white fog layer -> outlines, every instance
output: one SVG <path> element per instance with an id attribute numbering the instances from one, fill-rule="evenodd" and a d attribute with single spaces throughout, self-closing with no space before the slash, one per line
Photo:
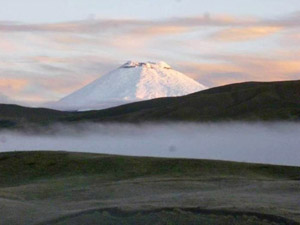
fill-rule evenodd
<path id="1" fill-rule="evenodd" d="M 58 150 L 82 152 L 101 153 L 140 156 L 173 157 L 203 159 L 211 159 L 262 163 L 300 166 L 300 123 L 294 123 L 215 123 L 211 124 L 195 123 L 173 123 L 164 125 L 154 124 L 135 125 L 121 124 L 84 124 L 73 127 L 57 126 L 53 128 L 55 134 L 29 134 L 18 132 L 4 131 L 0 132 L 0 151 L 47 150 Z"/>

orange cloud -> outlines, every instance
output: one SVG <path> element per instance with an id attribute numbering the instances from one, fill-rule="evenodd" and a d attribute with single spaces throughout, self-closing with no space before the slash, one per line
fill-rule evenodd
<path id="1" fill-rule="evenodd" d="M 15 99 L 19 102 L 24 102 L 26 104 L 33 105 L 33 106 L 37 103 L 41 103 L 45 102 L 45 98 L 42 96 L 31 94 L 26 94 L 26 96 L 22 95 L 23 96 L 19 96 Z"/>
<path id="2" fill-rule="evenodd" d="M 233 56 L 216 56 L 216 59 L 222 59 L 226 63 L 219 63 L 218 61 L 210 63 L 182 62 L 179 64 L 183 72 L 187 74 L 191 77 L 210 86 L 217 86 L 231 83 L 249 81 L 263 81 L 286 80 L 300 79 L 300 60 L 276 59 L 256 57 L 254 56 L 235 55 Z"/>
<path id="3" fill-rule="evenodd" d="M 238 41 L 246 41 L 255 39 L 260 38 L 271 35 L 278 32 L 282 30 L 282 28 L 280 27 L 272 27 L 264 26 L 262 27 L 248 27 L 232 28 L 223 30 L 212 35 L 211 37 L 216 40 L 223 41 L 233 42 Z"/>
<path id="4" fill-rule="evenodd" d="M 181 69 L 185 74 L 194 79 L 204 83 L 205 84 L 209 86 L 217 86 L 230 83 L 238 82 L 244 80 L 245 80 L 245 75 L 246 71 L 236 65 L 227 63 L 198 63 L 184 62 L 179 64 L 182 69 Z"/>
<path id="5" fill-rule="evenodd" d="M 0 89 L 5 91 L 16 92 L 20 91 L 21 90 L 28 84 L 28 80 L 24 79 L 5 78 L 0 78 Z"/>
<path id="6" fill-rule="evenodd" d="M 154 36 L 158 35 L 162 35 L 177 34 L 186 32 L 191 29 L 189 27 L 181 26 L 169 25 L 165 25 L 167 26 L 151 26 L 139 29 L 135 29 L 131 34 L 140 35 Z"/>
<path id="7" fill-rule="evenodd" d="M 25 79 L 0 78 L 0 93 L 9 94 L 9 96 L 13 96 L 15 100 L 22 102 L 29 102 L 33 103 L 44 102 L 51 100 L 58 100 L 57 98 L 63 97 L 63 96 L 72 92 L 84 86 L 94 80 L 92 76 L 87 75 L 81 77 L 81 79 L 68 78 L 64 77 L 43 77 L 35 78 L 33 77 Z"/>
<path id="8" fill-rule="evenodd" d="M 235 56 L 228 56 L 227 60 L 240 68 L 244 71 L 248 71 L 248 73 L 252 74 L 253 78 L 260 79 L 265 79 L 269 80 L 276 79 L 285 79 L 288 74 L 300 74 L 300 59 L 284 59 L 276 58 L 276 55 L 273 55 L 273 58 L 265 58 L 257 56 L 233 55 Z"/>
<path id="9" fill-rule="evenodd" d="M 53 38 L 53 42 L 54 41 L 58 43 L 65 44 L 72 44 L 70 45 L 85 43 L 90 40 L 87 38 L 85 38 L 74 35 L 70 36 L 72 35 L 57 35 Z"/>
<path id="10" fill-rule="evenodd" d="M 64 79 L 57 77 L 53 78 L 49 78 L 45 79 L 39 81 L 39 85 L 43 87 L 47 88 L 47 90 L 51 90 L 60 95 L 63 94 L 68 94 L 88 84 L 94 80 L 96 79 L 92 76 L 86 75 L 84 76 L 83 74 L 82 79 Z"/>

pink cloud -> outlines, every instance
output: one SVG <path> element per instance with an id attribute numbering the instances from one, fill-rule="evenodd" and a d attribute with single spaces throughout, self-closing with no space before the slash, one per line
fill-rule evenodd
<path id="1" fill-rule="evenodd" d="M 28 83 L 28 80 L 24 78 L 24 79 L 6 78 L 0 78 L 0 90 L 3 92 L 18 92 L 22 90 Z"/>
<path id="2" fill-rule="evenodd" d="M 8 41 L 4 39 L 0 39 L 0 51 L 2 51 L 7 53 L 11 53 L 16 51 L 16 46 L 10 41 Z"/>
<path id="3" fill-rule="evenodd" d="M 55 92 L 55 93 L 63 95 L 69 94 L 69 93 L 74 91 L 86 85 L 91 82 L 95 79 L 94 76 L 87 75 L 82 75 L 81 77 L 83 78 L 79 79 L 72 79 L 71 77 L 67 78 L 56 77 L 43 79 L 39 80 L 36 84 L 41 87 L 43 87 L 49 91 Z"/>
<path id="4" fill-rule="evenodd" d="M 235 42 L 240 41 L 246 41 L 260 38 L 272 35 L 279 32 L 283 29 L 280 27 L 272 27 L 262 26 L 260 27 L 251 27 L 231 28 L 220 31 L 216 33 L 211 36 L 214 40 L 223 41 Z"/>
<path id="5" fill-rule="evenodd" d="M 286 59 L 266 58 L 256 56 L 240 55 L 217 55 L 212 58 L 225 61 L 221 63 L 213 60 L 211 63 L 182 62 L 179 64 L 188 75 L 201 82 L 208 82 L 210 86 L 217 86 L 231 83 L 247 81 L 263 81 L 286 80 L 300 79 L 300 59 Z"/>

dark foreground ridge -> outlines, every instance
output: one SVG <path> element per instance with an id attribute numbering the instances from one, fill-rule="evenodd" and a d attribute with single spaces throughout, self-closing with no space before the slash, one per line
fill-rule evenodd
<path id="1" fill-rule="evenodd" d="M 72 223 L 79 220 L 84 216 L 89 215 L 98 215 L 102 219 L 101 223 L 103 223 L 103 219 L 108 219 L 112 220 L 107 224 L 118 224 L 118 222 L 127 224 L 126 222 L 132 221 L 135 223 L 132 224 L 149 224 L 155 221 L 149 221 L 149 219 L 154 220 L 155 217 L 162 217 L 158 214 L 164 214 L 168 216 L 176 216 L 175 220 L 171 218 L 157 219 L 159 220 L 154 222 L 162 222 L 159 224 L 165 224 L 162 220 L 166 220 L 167 224 L 186 225 L 185 223 L 194 224 L 201 222 L 205 224 L 212 224 L 213 221 L 224 225 L 229 223 L 234 224 L 253 224 L 257 223 L 266 225 L 270 224 L 274 225 L 278 224 L 283 225 L 300 225 L 298 222 L 279 216 L 268 214 L 252 212 L 207 209 L 197 208 L 164 208 L 152 210 L 127 211 L 116 208 L 103 208 L 99 209 L 93 209 L 67 215 L 48 221 L 37 224 L 38 225 L 48 225 L 67 224 L 71 219 Z M 196 218 L 198 214 L 200 218 Z M 188 216 L 190 218 L 183 218 Z M 177 221 L 179 220 L 186 220 L 184 221 Z"/>
<path id="2" fill-rule="evenodd" d="M 196 225 L 200 224 L 209 225 L 213 224 L 222 225 L 298 225 L 300 221 L 299 213 L 300 209 L 299 200 L 300 189 L 299 182 L 300 167 L 281 166 L 209 160 L 176 159 L 109 155 L 65 152 L 20 152 L 0 153 L 0 219 L 1 225 L 78 225 L 86 224 L 93 225 L 130 225 L 134 224 L 153 225 Z"/>
<path id="3" fill-rule="evenodd" d="M 211 121 L 300 121 L 300 80 L 296 81 L 270 82 L 250 82 L 234 84 L 213 88 L 181 97 L 162 98 L 134 103 L 108 109 L 83 112 L 62 112 L 53 110 L 36 108 L 29 108 L 12 105 L 0 105 L 0 128 L 26 127 L 30 124 L 39 125 L 48 125 L 53 123 L 62 122 L 74 123 L 77 122 L 137 122 L 182 121 L 194 121 L 198 122 Z"/>
<path id="4" fill-rule="evenodd" d="M 77 153 L 48 151 L 34 151 L 32 152 L 14 152 L 0 153 L 0 186 L 20 185 L 45 179 L 78 176 L 87 176 L 100 175 L 103 179 L 116 180 L 139 178 L 153 176 L 182 178 L 186 179 L 193 178 L 234 178 L 278 180 L 300 180 L 300 167 L 290 166 L 282 166 L 259 164 L 212 160 L 208 160 L 168 158 L 137 157 L 99 154 L 83 153 Z"/>

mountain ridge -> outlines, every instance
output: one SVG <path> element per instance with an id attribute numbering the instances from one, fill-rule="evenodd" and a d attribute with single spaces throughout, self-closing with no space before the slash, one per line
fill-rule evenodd
<path id="1" fill-rule="evenodd" d="M 178 121 L 209 121 L 232 120 L 298 120 L 300 117 L 300 80 L 296 81 L 266 82 L 246 82 L 226 85 L 205 90 L 180 97 L 154 99 L 138 103 L 134 103 L 101 111 L 96 111 L 82 114 L 85 119 L 99 121 L 125 121 L 129 122 L 140 121 L 159 121 L 163 120 Z M 82 119 L 79 114 L 72 118 L 74 120 Z M 285 95 L 291 95 L 291 92 L 296 94 L 289 99 Z"/>
<path id="2" fill-rule="evenodd" d="M 8 124 L 6 127 L 26 127 L 29 123 L 40 125 L 47 125 L 60 122 L 65 123 L 90 122 L 127 122 L 131 123 L 146 122 L 179 121 L 195 122 L 238 121 L 300 121 L 300 80 L 294 81 L 266 82 L 250 82 L 231 84 L 213 88 L 179 97 L 174 97 L 160 98 L 128 104 L 103 110 L 95 110 L 84 112 L 66 112 L 40 108 L 29 108 L 13 105 L 0 105 L 0 127 L 5 127 L 3 124 Z"/>

